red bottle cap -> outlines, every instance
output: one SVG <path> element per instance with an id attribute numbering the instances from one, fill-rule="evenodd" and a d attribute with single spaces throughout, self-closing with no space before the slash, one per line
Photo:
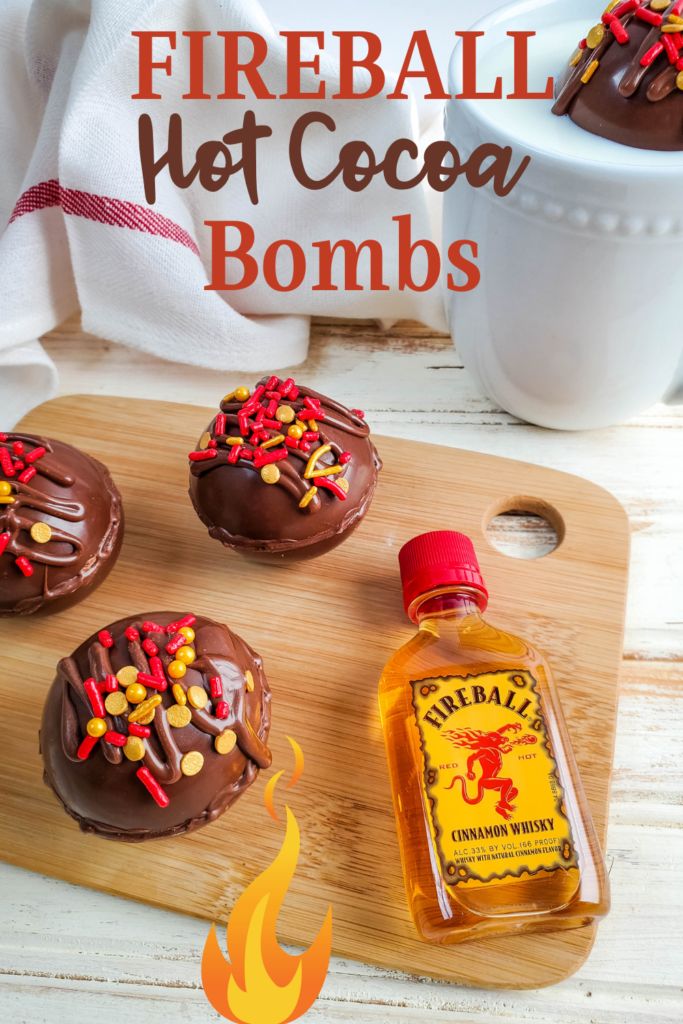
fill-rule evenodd
<path id="1" fill-rule="evenodd" d="M 422 595 L 440 587 L 460 584 L 473 588 L 483 595 L 485 608 L 488 598 L 488 593 L 483 580 L 472 541 L 464 534 L 452 531 L 434 531 L 417 536 L 403 546 L 398 555 L 404 598 L 404 607 L 409 617 L 414 620 L 414 603 Z"/>

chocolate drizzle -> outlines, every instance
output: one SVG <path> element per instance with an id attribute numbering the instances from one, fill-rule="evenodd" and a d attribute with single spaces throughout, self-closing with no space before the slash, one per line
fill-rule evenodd
<path id="1" fill-rule="evenodd" d="M 178 619 L 179 615 L 158 612 L 150 616 L 130 618 L 108 627 L 114 638 L 114 646 L 107 650 L 95 635 L 61 663 L 45 708 L 41 738 L 47 780 L 67 808 L 84 829 L 115 838 L 137 840 L 191 830 L 219 816 L 254 779 L 260 768 L 269 767 L 272 758 L 266 743 L 270 721 L 270 694 L 260 659 L 241 639 L 226 628 L 201 617 L 194 626 L 197 658 L 188 669 L 183 684 L 204 687 L 209 702 L 204 709 L 191 708 L 191 723 L 181 728 L 171 726 L 166 711 L 175 701 L 170 685 L 161 695 L 162 703 L 156 708 L 142 762 L 161 785 L 170 787 L 168 808 L 157 808 L 134 774 L 140 763 L 129 762 L 119 747 L 102 737 L 88 758 L 80 759 L 76 753 L 87 734 L 86 725 L 95 716 L 84 683 L 84 672 L 100 683 L 126 665 L 133 665 L 141 672 L 153 675 L 149 659 L 139 640 L 126 640 L 125 631 L 130 626 L 142 634 L 145 620 L 163 626 Z M 220 678 L 229 715 L 219 719 L 211 705 L 209 678 Z M 183 776 L 180 761 L 189 750 L 200 750 L 205 761 L 199 776 Z M 212 742 L 226 730 L 233 730 L 237 741 L 231 754 L 219 754 Z M 164 632 L 143 634 L 157 645 L 165 670 L 173 658 L 164 648 L 170 637 Z M 127 714 L 117 716 L 103 715 L 108 730 L 125 735 L 128 727 Z M 248 670 L 255 684 L 252 691 L 245 686 Z M 111 776 L 101 771 L 104 761 L 110 765 Z M 114 798 L 108 806 L 108 793 Z"/>
<path id="2" fill-rule="evenodd" d="M 105 467 L 84 453 L 60 442 L 18 433 L 3 434 L 0 447 L 4 452 L 4 463 L 0 463 L 0 483 L 10 488 L 9 501 L 0 505 L 0 582 L 0 614 L 24 614 L 34 612 L 49 602 L 67 603 L 78 598 L 77 591 L 100 575 L 102 580 L 113 563 L 122 539 L 123 520 L 120 497 Z M 38 523 L 47 525 L 49 538 L 44 544 L 34 540 L 30 532 Z M 17 455 L 12 446 L 17 443 L 24 447 L 24 453 Z M 44 454 L 31 462 L 32 453 L 44 448 Z M 28 570 L 22 576 L 21 564 Z"/>
<path id="3" fill-rule="evenodd" d="M 591 48 L 589 35 L 573 58 L 569 70 L 560 81 L 553 112 L 560 116 L 568 114 L 582 127 L 589 131 L 637 148 L 661 150 L 683 150 L 683 92 L 680 87 L 683 64 L 683 33 L 663 33 L 662 27 L 676 27 L 672 20 L 681 16 L 683 5 L 677 0 L 660 11 L 652 11 L 647 0 L 639 0 L 638 8 L 622 3 L 608 7 L 603 18 L 604 33 L 599 43 Z M 651 25 L 639 15 L 640 10 L 659 21 Z M 666 108 L 659 113 L 659 106 L 667 101 Z"/>

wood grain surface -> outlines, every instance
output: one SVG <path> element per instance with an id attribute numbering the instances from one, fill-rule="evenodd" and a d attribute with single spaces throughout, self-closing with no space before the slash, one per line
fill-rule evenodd
<path id="1" fill-rule="evenodd" d="M 221 821 L 191 836 L 155 843 L 143 860 L 141 849 L 81 835 L 41 782 L 35 737 L 42 699 L 57 660 L 93 630 L 122 615 L 167 606 L 223 617 L 263 654 L 274 691 L 273 744 L 276 768 L 290 765 L 285 734 L 296 736 L 307 755 L 307 772 L 290 799 L 303 829 L 302 858 L 282 919 L 282 939 L 305 944 L 313 938 L 329 901 L 335 909 L 335 952 L 389 967 L 478 985 L 536 987 L 560 980 L 581 965 L 591 947 L 592 930 L 483 942 L 440 950 L 417 941 L 406 909 L 376 707 L 376 683 L 386 656 L 411 634 L 401 611 L 395 552 L 405 539 L 424 528 L 458 527 L 473 535 L 492 594 L 490 618 L 529 636 L 548 653 L 555 670 L 599 834 L 604 838 L 614 735 L 628 559 L 628 523 L 617 501 L 595 485 L 548 469 L 472 453 L 384 438 L 377 440 L 386 465 L 377 497 L 361 530 L 323 560 L 287 567 L 256 566 L 220 549 L 195 518 L 186 496 L 186 453 L 208 420 L 208 410 L 114 398 L 106 402 L 106 431 L 102 429 L 104 404 L 93 397 L 60 399 L 33 412 L 22 428 L 58 436 L 86 448 L 109 465 L 125 497 L 128 527 L 120 564 L 105 585 L 87 602 L 57 617 L 13 622 L 13 647 L 0 687 L 4 703 L 16 709 L 4 753 L 12 768 L 0 781 L 0 818 L 4 856 L 12 862 L 86 885 L 209 918 L 225 919 L 238 892 L 272 859 L 282 836 L 260 806 L 264 777 Z M 484 539 L 487 520 L 505 508 L 542 509 L 563 535 L 559 549 L 543 558 L 524 562 L 499 553 Z M 286 608 L 294 592 L 299 623 L 293 639 L 276 608 Z M 16 678 L 22 678 L 22 701 L 16 701 Z"/>

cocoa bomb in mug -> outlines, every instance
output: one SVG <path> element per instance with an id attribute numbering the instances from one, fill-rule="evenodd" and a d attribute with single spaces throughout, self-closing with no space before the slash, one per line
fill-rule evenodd
<path id="1" fill-rule="evenodd" d="M 634 148 L 661 151 L 683 151 L 683 0 L 617 0 L 606 7 L 600 19 L 581 40 L 559 82 L 554 113 L 569 116 L 577 125 L 591 133 Z"/>
<path id="2" fill-rule="evenodd" d="M 213 538 L 243 553 L 275 559 L 313 557 L 337 545 L 359 524 L 371 504 L 381 464 L 362 411 L 350 409 L 292 380 L 272 376 L 262 379 L 253 390 L 240 386 L 222 398 L 219 412 L 211 421 L 190 455 L 190 496 L 195 510 Z"/>
<path id="3" fill-rule="evenodd" d="M 82 830 L 107 838 L 132 842 L 188 833 L 216 819 L 254 782 L 260 769 L 270 766 L 271 756 L 267 743 L 270 724 L 270 692 L 260 656 L 227 627 L 202 616 L 164 612 L 121 619 L 88 638 L 71 655 L 62 659 L 45 703 L 40 734 L 45 780 Z"/>
<path id="4" fill-rule="evenodd" d="M 88 454 L 68 444 L 48 438 L 10 432 L 0 434 L 0 616 L 19 615 L 60 610 L 84 598 L 104 580 L 116 562 L 123 536 L 124 524 L 121 497 L 106 467 Z"/>

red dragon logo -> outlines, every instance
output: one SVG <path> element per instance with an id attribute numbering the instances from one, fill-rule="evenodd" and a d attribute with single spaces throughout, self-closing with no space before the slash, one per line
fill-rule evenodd
<path id="1" fill-rule="evenodd" d="M 503 754 L 509 753 L 515 745 L 536 744 L 536 737 L 528 733 L 511 738 L 504 734 L 512 732 L 517 733 L 523 729 L 520 723 L 512 723 L 501 726 L 497 731 L 486 732 L 472 729 L 449 730 L 443 734 L 457 747 L 470 748 L 474 752 L 467 758 L 467 779 L 473 781 L 476 777 L 474 766 L 478 761 L 482 772 L 478 780 L 476 795 L 472 796 L 468 795 L 465 777 L 456 774 L 446 789 L 451 790 L 456 783 L 460 781 L 463 800 L 470 805 L 481 803 L 487 790 L 498 791 L 499 798 L 494 809 L 507 821 L 515 808 L 512 802 L 519 792 L 511 778 L 500 777 L 499 773 L 503 766 Z"/>

